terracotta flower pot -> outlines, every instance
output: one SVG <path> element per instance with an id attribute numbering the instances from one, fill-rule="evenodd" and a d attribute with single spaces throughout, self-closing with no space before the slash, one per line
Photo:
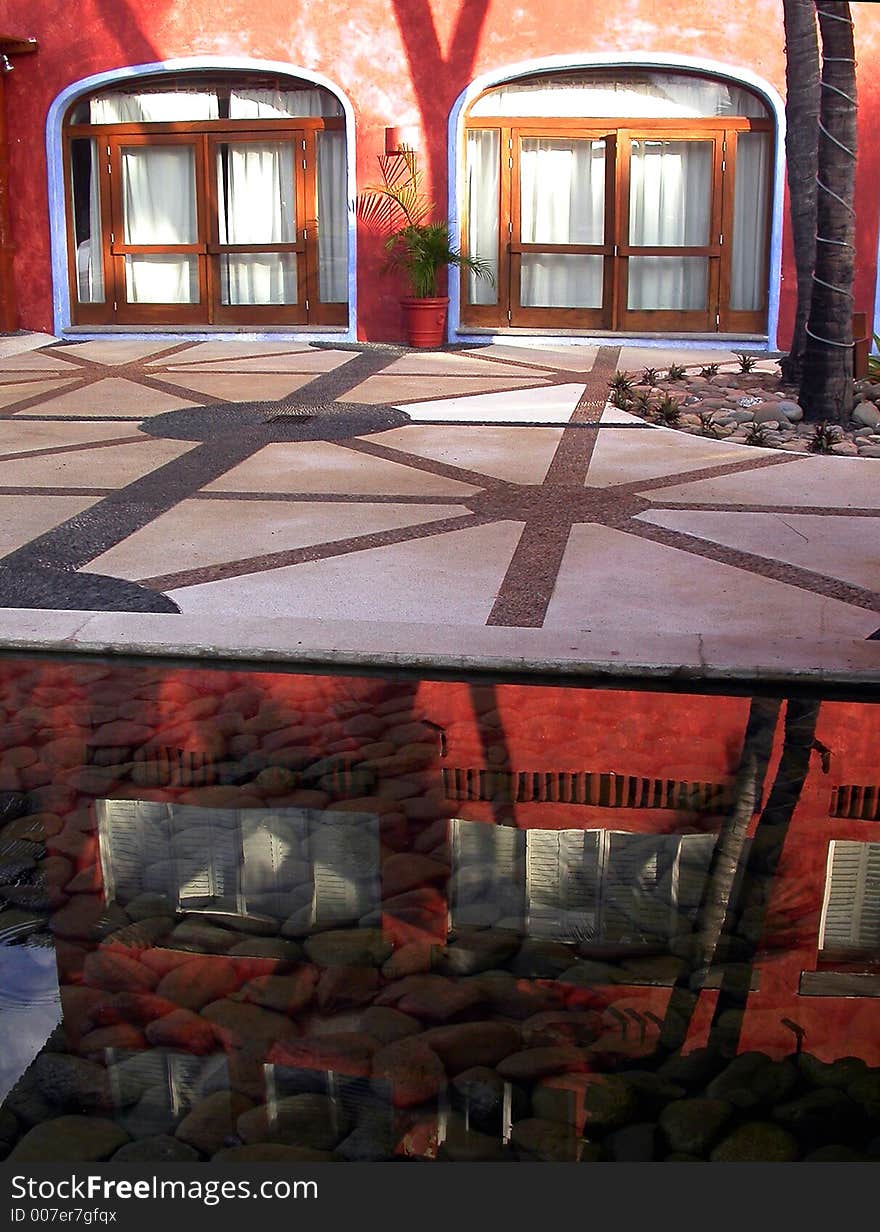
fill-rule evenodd
<path id="1" fill-rule="evenodd" d="M 445 338 L 448 297 L 419 298 L 408 297 L 401 301 L 402 305 L 407 343 L 413 347 L 431 348 L 443 345 Z"/>

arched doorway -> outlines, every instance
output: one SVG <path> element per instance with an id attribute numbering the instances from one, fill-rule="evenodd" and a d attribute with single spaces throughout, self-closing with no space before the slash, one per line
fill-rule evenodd
<path id="1" fill-rule="evenodd" d="M 153 74 L 131 78 L 81 96 L 66 111 L 63 128 L 70 317 L 74 325 L 189 326 L 344 326 L 348 324 L 348 206 L 345 120 L 339 98 L 318 84 L 274 73 L 210 71 Z"/>
<path id="2" fill-rule="evenodd" d="M 460 321 L 464 327 L 527 328 L 637 333 L 767 335 L 771 207 L 775 161 L 775 122 L 766 101 L 746 86 L 710 74 L 646 66 L 600 66 L 572 71 L 541 72 L 493 86 L 471 101 L 465 117 L 465 177 L 462 225 L 463 248 L 491 264 L 496 281 L 462 277 Z"/>

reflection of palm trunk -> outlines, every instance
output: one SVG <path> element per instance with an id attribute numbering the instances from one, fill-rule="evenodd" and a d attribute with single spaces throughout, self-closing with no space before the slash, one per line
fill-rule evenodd
<path id="1" fill-rule="evenodd" d="M 761 814 L 750 849 L 741 891 L 736 906 L 737 939 L 741 958 L 726 969 L 714 1014 L 709 1042 L 729 1055 L 737 1051 L 755 956 L 761 937 L 766 908 L 792 816 L 799 800 L 807 776 L 821 701 L 789 699 L 786 706 L 784 742 L 777 773 L 766 805 Z"/>
<path id="2" fill-rule="evenodd" d="M 688 969 L 672 991 L 660 1037 L 661 1047 L 674 1051 L 681 1047 L 686 1037 L 699 995 L 699 988 L 693 986 L 699 976 L 717 960 L 732 957 L 722 939 L 729 940 L 731 916 L 735 915 L 736 904 L 732 899 L 735 880 L 742 867 L 749 822 L 760 800 L 781 704 L 779 699 L 754 698 L 751 703 L 734 790 L 733 806 L 719 833 L 693 932 L 687 939 Z"/>

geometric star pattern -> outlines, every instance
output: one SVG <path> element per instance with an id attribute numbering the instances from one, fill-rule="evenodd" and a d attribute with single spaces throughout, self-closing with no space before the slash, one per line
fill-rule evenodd
<path id="1" fill-rule="evenodd" d="M 871 637 L 880 622 L 880 565 L 874 546 L 880 526 L 880 461 L 805 456 L 714 441 L 649 425 L 607 405 L 607 380 L 621 361 L 619 346 L 583 345 L 554 349 L 497 345 L 434 353 L 332 344 L 107 340 L 48 347 L 0 361 L 0 551 L 0 604 L 11 606 L 281 615 L 534 628 L 590 629 L 610 624 L 638 631 L 735 632 L 760 637 Z M 652 360 L 626 349 L 628 368 Z"/>

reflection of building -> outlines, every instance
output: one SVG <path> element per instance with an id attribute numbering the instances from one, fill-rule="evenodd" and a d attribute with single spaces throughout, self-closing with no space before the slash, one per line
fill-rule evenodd
<path id="1" fill-rule="evenodd" d="M 81 15 L 83 45 L 72 60 L 58 0 L 14 1 L 7 14 L 6 46 L 16 67 L 5 87 L 11 127 L 11 232 L 19 254 L 11 277 L 23 326 L 56 329 L 283 327 L 314 336 L 333 330 L 363 337 L 397 337 L 397 306 L 374 276 L 382 238 L 356 230 L 356 193 L 377 179 L 376 158 L 414 143 L 427 173 L 429 195 L 443 206 L 465 251 L 486 261 L 495 280 L 452 279 L 451 334 L 523 330 L 720 335 L 767 341 L 785 340 L 795 306 L 782 210 L 784 58 L 781 10 L 742 0 L 726 5 L 726 21 L 696 20 L 691 6 L 638 3 L 616 11 L 592 2 L 573 11 L 559 0 L 510 8 L 487 0 L 440 13 L 396 0 L 369 0 L 358 7 L 356 28 L 315 9 L 297 13 L 296 32 L 272 13 L 229 30 L 203 0 L 191 0 L 188 21 L 168 26 L 162 6 L 127 0 L 116 23 L 87 8 Z M 877 241 L 874 152 L 861 150 L 856 207 L 861 244 L 855 304 L 871 313 Z M 871 65 L 880 30 L 873 5 L 853 6 L 859 66 Z M 37 57 L 13 58 L 26 46 L 10 27 L 38 41 Z M 860 89 L 865 131 L 870 131 L 873 97 Z M 229 54 L 205 55 L 201 30 Z"/>
<path id="2" fill-rule="evenodd" d="M 797 750 L 800 777 L 793 778 L 790 717 L 801 703 L 759 704 L 747 697 L 523 685 L 252 674 L 246 685 L 212 672 L 112 667 L 98 684 L 66 667 L 63 690 L 48 670 L 42 695 L 59 698 L 56 715 L 34 742 L 45 761 L 24 768 L 44 780 L 28 796 L 46 822 L 51 926 L 57 948 L 67 1048 L 89 1066 L 69 1065 L 56 1038 L 36 1069 L 58 1115 L 76 1110 L 71 1084 L 89 1078 L 86 1096 L 135 1142 L 169 1135 L 207 1156 L 275 1141 L 361 1159 L 414 1155 L 540 1158 L 557 1124 L 561 1158 L 589 1148 L 614 1159 L 612 1136 L 623 1125 L 656 1124 L 669 1088 L 643 1073 L 663 1066 L 660 1031 L 682 1013 L 685 1053 L 699 1053 L 714 1038 L 716 1013 L 735 1018 L 743 1065 L 771 1065 L 776 1107 L 845 1074 L 858 1151 L 876 1119 L 853 1077 L 878 1064 L 875 711 L 867 704 L 827 700 Z M 718 1095 L 729 1058 L 722 1056 L 708 1077 L 676 1099 Z M 136 698 L 137 724 L 111 721 L 111 701 Z M 67 763 L 75 742 L 58 732 L 78 731 L 84 764 L 48 764 L 55 749 Z M 756 1115 L 736 1102 L 729 1129 Z M 9 841 L 20 844 L 35 822 L 24 817 Z M 734 864 L 732 877 L 718 876 L 721 847 Z M 217 1123 L 210 1139 L 200 1137 L 209 1112 Z M 799 1158 L 813 1148 L 796 1130 Z M 712 912 L 724 944 L 713 944 Z"/>
<path id="3" fill-rule="evenodd" d="M 304 809 L 226 810 L 128 800 L 97 801 L 101 858 L 106 899 L 123 907 L 142 894 L 160 895 L 170 913 L 228 914 L 268 920 L 286 934 L 296 935 L 313 927 L 354 924 L 377 912 L 379 904 L 379 838 L 377 817 L 353 813 L 318 812 Z"/>

